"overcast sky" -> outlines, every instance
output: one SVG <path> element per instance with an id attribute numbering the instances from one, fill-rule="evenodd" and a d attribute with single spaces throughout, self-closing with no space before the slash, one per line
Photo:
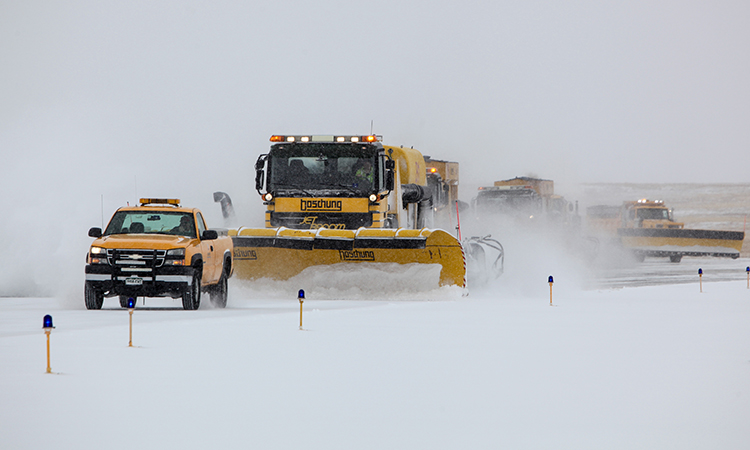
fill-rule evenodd
<path id="1" fill-rule="evenodd" d="M 631 0 L 626 2 L 503 0 L 456 2 L 416 1 L 150 1 L 68 1 L 0 0 L 0 129 L 3 251 L 28 252 L 27 230 L 55 230 L 33 240 L 43 248 L 80 259 L 77 276 L 89 241 L 84 231 L 107 220 L 114 209 L 141 196 L 171 196 L 204 209 L 212 227 L 221 215 L 210 194 L 219 189 L 230 193 L 245 226 L 262 226 L 262 207 L 254 188 L 253 161 L 268 148 L 270 134 L 368 134 L 372 123 L 386 144 L 412 146 L 435 158 L 461 162 L 462 200 L 469 201 L 477 186 L 523 174 L 556 180 L 557 185 L 585 182 L 746 182 L 750 141 L 750 5 L 747 1 Z M 5 267 L 6 277 L 25 268 Z"/>

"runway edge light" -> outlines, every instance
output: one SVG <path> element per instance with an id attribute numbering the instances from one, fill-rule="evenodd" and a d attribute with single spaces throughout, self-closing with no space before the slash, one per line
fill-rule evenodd
<path id="1" fill-rule="evenodd" d="M 552 288 L 554 281 L 552 274 L 548 277 L 548 281 L 550 288 L 550 306 L 553 306 L 552 299 Z"/>
<path id="2" fill-rule="evenodd" d="M 298 298 L 300 305 L 300 322 L 299 329 L 303 331 L 303 323 L 302 319 L 303 315 L 303 302 L 305 298 L 305 294 L 303 289 L 300 289 L 298 293 Z"/>
<path id="3" fill-rule="evenodd" d="M 133 347 L 132 342 L 132 317 L 135 306 L 135 300 L 133 297 L 129 297 L 127 302 L 129 314 L 129 347 Z"/>
<path id="4" fill-rule="evenodd" d="M 47 362 L 46 373 L 51 373 L 50 342 L 50 338 L 51 330 L 55 328 L 53 324 L 52 316 L 48 314 L 44 316 L 43 321 L 43 329 L 46 335 Z"/>
<path id="5" fill-rule="evenodd" d="M 49 330 L 54 329 L 52 317 L 50 314 L 44 316 L 43 321 L 43 328 L 45 331 L 49 329 Z"/>

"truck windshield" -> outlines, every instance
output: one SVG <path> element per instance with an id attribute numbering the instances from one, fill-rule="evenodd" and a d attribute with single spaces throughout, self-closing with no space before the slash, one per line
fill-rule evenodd
<path id="1" fill-rule="evenodd" d="M 309 143 L 311 144 L 280 144 L 273 146 L 269 153 L 268 172 L 268 191 L 288 190 L 315 191 L 325 190 L 330 195 L 367 195 L 378 188 L 382 172 L 378 166 L 377 147 L 367 144 Z"/>
<path id="2" fill-rule="evenodd" d="M 514 211 L 526 213 L 535 211 L 541 207 L 541 200 L 534 190 L 484 190 L 479 192 L 476 202 L 477 207 L 483 207 L 496 212 L 509 212 Z"/>
<path id="3" fill-rule="evenodd" d="M 196 238 L 195 222 L 191 213 L 162 211 L 117 211 L 113 216 L 103 234 L 104 235 L 149 233 L 154 234 L 163 234 L 178 235 Z"/>
<path id="4" fill-rule="evenodd" d="M 638 209 L 637 216 L 639 219 L 650 220 L 669 220 L 669 214 L 667 209 L 653 208 L 642 208 Z"/>

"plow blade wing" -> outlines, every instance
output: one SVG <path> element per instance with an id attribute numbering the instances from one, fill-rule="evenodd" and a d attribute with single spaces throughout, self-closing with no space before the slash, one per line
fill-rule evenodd
<path id="1" fill-rule="evenodd" d="M 320 229 L 316 231 L 281 228 L 241 228 L 237 230 L 230 230 L 234 245 L 234 273 L 237 278 L 249 280 L 267 278 L 278 280 L 286 280 L 301 273 L 305 268 L 323 265 L 372 263 L 425 264 L 441 265 L 439 285 L 465 287 L 466 266 L 461 245 L 454 237 L 442 230 L 378 229 L 340 230 Z"/>
<path id="2" fill-rule="evenodd" d="M 637 228 L 619 228 L 618 234 L 624 246 L 642 253 L 648 256 L 692 256 L 739 257 L 744 238 L 744 232 L 731 231 L 681 229 Z"/>

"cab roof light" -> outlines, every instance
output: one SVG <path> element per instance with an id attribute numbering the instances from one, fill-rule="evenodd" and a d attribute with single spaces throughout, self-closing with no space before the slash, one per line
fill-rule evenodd
<path id="1" fill-rule="evenodd" d="M 157 198 L 141 198 L 140 200 L 141 206 L 153 204 L 165 204 L 175 206 L 179 206 L 180 202 L 180 199 Z"/>
<path id="2" fill-rule="evenodd" d="M 303 142 L 307 143 L 312 142 L 332 142 L 343 143 L 350 142 L 354 143 L 363 142 L 372 143 L 382 141 L 382 136 L 378 135 L 295 135 L 272 135 L 270 139 L 271 142 Z"/>

